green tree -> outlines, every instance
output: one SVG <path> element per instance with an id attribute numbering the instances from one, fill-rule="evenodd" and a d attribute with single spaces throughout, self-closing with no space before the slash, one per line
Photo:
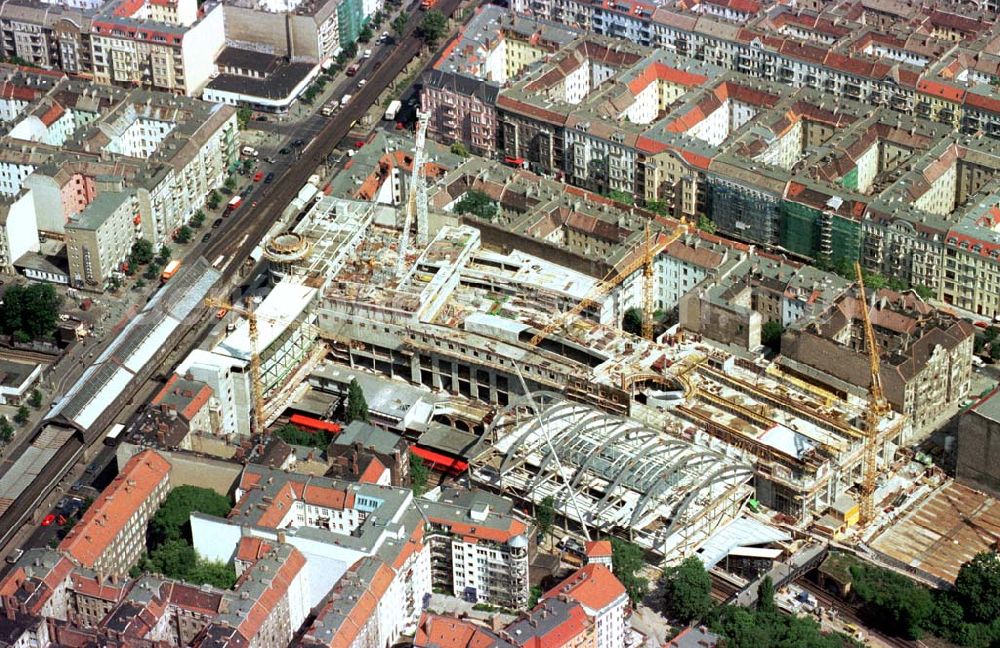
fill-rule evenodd
<path id="1" fill-rule="evenodd" d="M 529 593 L 528 609 L 534 608 L 537 604 L 543 592 L 540 586 L 536 585 L 531 586 Z"/>
<path id="2" fill-rule="evenodd" d="M 919 639 L 933 611 L 933 601 L 928 590 L 916 584 L 903 576 L 891 571 L 868 565 L 858 564 L 850 567 L 854 590 L 859 599 L 864 603 L 866 615 L 875 623 L 889 632 L 913 639 Z"/>
<path id="3" fill-rule="evenodd" d="M 0 306 L 0 329 L 3 333 L 13 336 L 15 340 L 25 342 L 50 336 L 56 327 L 61 299 L 51 284 L 32 284 L 27 286 L 14 285 L 9 287 L 4 294 L 3 302 Z"/>
<path id="4" fill-rule="evenodd" d="M 991 360 L 995 362 L 1000 360 L 1000 342 L 995 342 L 991 344 L 990 355 Z"/>
<path id="5" fill-rule="evenodd" d="M 39 409 L 41 407 L 43 399 L 41 391 L 35 387 L 32 391 L 28 401 L 30 406 L 35 409 Z"/>
<path id="6" fill-rule="evenodd" d="M 293 424 L 287 424 L 275 430 L 274 435 L 286 442 L 292 445 L 296 445 L 319 448 L 326 448 L 329 444 L 330 438 L 325 431 L 317 431 L 315 434 L 304 430 Z"/>
<path id="7" fill-rule="evenodd" d="M 637 545 L 618 538 L 611 538 L 612 550 L 612 567 L 616 576 L 625 588 L 633 604 L 638 604 L 648 591 L 648 583 L 647 579 L 638 575 L 645 565 L 645 561 L 642 550 Z"/>
<path id="8" fill-rule="evenodd" d="M 141 289 L 145 287 L 146 283 L 144 279 L 143 278 L 139 278 L 134 282 L 134 287 L 137 289 Z"/>
<path id="9" fill-rule="evenodd" d="M 363 43 L 367 43 L 371 41 L 373 34 L 372 30 L 370 26 L 365 26 L 359 33 L 358 37 L 358 41 Z"/>
<path id="10" fill-rule="evenodd" d="M 716 224 L 710 219 L 704 215 L 699 215 L 697 222 L 697 228 L 701 230 L 710 234 L 714 234 L 716 231 Z"/>
<path id="11" fill-rule="evenodd" d="M 231 509 L 230 499 L 209 489 L 187 485 L 174 487 L 160 506 L 150 523 L 148 529 L 148 535 L 151 547 L 156 547 L 170 540 L 190 540 L 189 518 L 192 512 L 199 512 L 218 517 L 225 517 Z"/>
<path id="12" fill-rule="evenodd" d="M 784 330 L 780 322 L 774 320 L 766 322 L 762 327 L 761 332 L 761 342 L 775 352 L 780 352 L 781 346 L 781 337 Z"/>
<path id="13" fill-rule="evenodd" d="M 463 142 L 454 142 L 450 148 L 451 153 L 464 158 L 469 157 L 470 153 Z"/>
<path id="14" fill-rule="evenodd" d="M 934 298 L 936 296 L 936 292 L 932 289 L 926 286 L 920 285 L 913 286 L 914 291 L 923 299 L 926 300 Z"/>
<path id="15" fill-rule="evenodd" d="M 221 196 L 218 191 L 212 190 L 209 195 L 206 201 L 206 205 L 209 209 L 213 210 L 217 208 L 221 201 Z"/>
<path id="16" fill-rule="evenodd" d="M 626 310 L 623 316 L 621 328 L 625 331 L 637 336 L 642 336 L 643 318 L 643 314 L 641 309 L 633 307 Z"/>
<path id="17" fill-rule="evenodd" d="M 878 273 L 863 270 L 862 273 L 866 288 L 873 290 L 879 290 L 883 288 L 889 287 L 889 281 L 882 275 Z"/>
<path id="18" fill-rule="evenodd" d="M 182 225 L 177 231 L 174 236 L 174 240 L 182 244 L 187 243 L 191 239 L 192 233 L 191 228 L 186 225 Z"/>
<path id="19" fill-rule="evenodd" d="M 409 456 L 410 468 L 409 472 L 411 485 L 414 495 L 419 496 L 426 492 L 429 478 L 429 471 L 423 459 L 411 452 Z"/>
<path id="20" fill-rule="evenodd" d="M 0 442 L 7 443 L 13 438 L 15 430 L 6 417 L 7 416 L 0 416 Z"/>
<path id="21" fill-rule="evenodd" d="M 196 564 L 187 574 L 185 580 L 190 583 L 196 585 L 208 584 L 223 589 L 232 589 L 237 579 L 235 566 L 221 562 L 205 560 L 199 556 Z"/>
<path id="22" fill-rule="evenodd" d="M 392 30 L 399 36 L 403 36 L 409 21 L 409 14 L 403 12 L 396 16 L 391 23 Z"/>
<path id="23" fill-rule="evenodd" d="M 469 213 L 490 221 L 498 214 L 498 205 L 484 192 L 477 190 L 468 190 L 455 205 L 454 209 L 456 213 L 461 214 Z"/>
<path id="24" fill-rule="evenodd" d="M 535 515 L 534 519 L 539 531 L 544 535 L 548 534 L 552 526 L 555 517 L 554 498 L 552 495 L 548 495 L 540 502 L 535 506 Z"/>
<path id="25" fill-rule="evenodd" d="M 150 571 L 162 574 L 172 578 L 185 579 L 197 562 L 197 554 L 192 546 L 186 540 L 173 538 L 168 540 L 150 552 L 143 566 L 144 571 Z"/>
<path id="26" fill-rule="evenodd" d="M 955 582 L 955 591 L 969 621 L 989 622 L 1000 617 L 1000 556 L 994 552 L 981 552 L 961 567 Z M 1000 349 L 1000 343 L 993 346 Z"/>
<path id="27" fill-rule="evenodd" d="M 133 264 L 142 265 L 149 263 L 153 258 L 153 246 L 151 242 L 146 239 L 140 238 L 133 243 L 130 256 L 130 260 Z"/>
<path id="28" fill-rule="evenodd" d="M 686 623 L 705 618 L 714 606 L 711 597 L 711 580 L 702 562 L 695 557 L 689 557 L 678 565 L 667 568 L 664 572 L 663 579 L 665 598 L 665 612 L 671 618 Z"/>
<path id="29" fill-rule="evenodd" d="M 172 249 L 164 244 L 160 249 L 158 256 L 159 263 L 166 264 L 170 259 L 172 253 Z"/>
<path id="30" fill-rule="evenodd" d="M 445 34 L 447 29 L 447 18 L 440 11 L 434 10 L 430 10 L 425 13 L 418 30 L 421 36 L 430 47 L 434 47 Z"/>
<path id="31" fill-rule="evenodd" d="M 30 411 L 26 405 L 23 404 L 19 406 L 14 418 L 15 422 L 19 425 L 25 424 L 28 420 L 30 415 Z"/>
<path id="32" fill-rule="evenodd" d="M 252 117 L 252 110 L 247 107 L 240 107 L 237 112 L 238 128 L 241 130 L 246 129 L 249 122 Z"/>
<path id="33" fill-rule="evenodd" d="M 768 574 L 762 580 L 758 587 L 756 608 L 759 613 L 764 614 L 775 614 L 778 610 L 774 599 L 775 591 L 774 585 L 771 578 Z"/>
<path id="34" fill-rule="evenodd" d="M 231 191 L 236 188 L 237 184 L 236 179 L 232 176 L 228 176 L 224 183 L 224 186 L 226 189 Z"/>
<path id="35" fill-rule="evenodd" d="M 645 202 L 645 209 L 664 216 L 668 215 L 671 212 L 668 205 L 665 201 L 655 200 Z"/>
<path id="36" fill-rule="evenodd" d="M 368 406 L 362 389 L 357 380 L 352 378 L 348 388 L 348 399 L 346 417 L 348 423 L 355 421 L 369 422 L 370 418 Z"/>
<path id="37" fill-rule="evenodd" d="M 632 205 L 634 202 L 634 197 L 629 193 L 618 190 L 612 190 L 608 193 L 608 197 L 613 201 L 627 205 Z"/>

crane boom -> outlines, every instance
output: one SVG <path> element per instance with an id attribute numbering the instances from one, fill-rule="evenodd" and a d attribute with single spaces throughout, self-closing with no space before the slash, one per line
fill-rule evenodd
<path id="1" fill-rule="evenodd" d="M 870 370 L 869 401 L 865 416 L 865 438 L 864 442 L 862 495 L 860 509 L 861 524 L 868 524 L 874 519 L 875 511 L 874 500 L 878 470 L 877 461 L 879 425 L 890 408 L 885 398 L 880 376 L 880 362 L 878 345 L 871 322 L 862 271 L 859 263 L 855 262 L 855 270 L 859 286 L 862 317 Z"/>
<path id="2" fill-rule="evenodd" d="M 609 292 L 638 269 L 643 268 L 647 283 L 645 289 L 648 302 L 644 304 L 644 310 L 652 310 L 652 260 L 659 252 L 682 236 L 687 230 L 687 225 L 682 221 L 674 231 L 665 239 L 655 244 L 648 235 L 645 244 L 644 253 L 620 270 L 613 269 L 605 278 L 599 281 L 586 297 L 570 309 L 560 314 L 531 338 L 528 342 L 528 346 L 537 346 L 544 338 L 563 325 L 565 321 L 594 305 Z M 649 324 L 648 336 L 651 337 L 652 330 L 651 311 L 648 318 L 644 318 L 644 335 L 648 334 L 645 325 Z"/>
<path id="3" fill-rule="evenodd" d="M 405 257 L 408 251 L 410 243 L 410 231 L 413 219 L 417 219 L 418 243 L 426 244 L 427 232 L 427 215 L 426 192 L 422 185 L 423 179 L 422 172 L 426 134 L 430 114 L 419 110 L 417 114 L 418 121 L 416 131 L 411 181 L 408 190 L 408 196 L 398 252 L 396 271 L 397 278 L 402 277 L 405 271 Z"/>

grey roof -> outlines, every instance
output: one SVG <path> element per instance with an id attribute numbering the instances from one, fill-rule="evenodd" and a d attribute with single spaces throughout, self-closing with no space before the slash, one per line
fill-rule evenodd
<path id="1" fill-rule="evenodd" d="M 298 63 L 280 63 L 267 70 L 266 76 L 258 78 L 225 73 L 220 74 L 207 85 L 207 89 L 237 93 L 247 96 L 272 100 L 278 100 L 288 98 L 296 87 L 317 67 L 317 63 L 300 62 Z"/>
<path id="2" fill-rule="evenodd" d="M 453 72 L 431 69 L 423 75 L 423 85 L 448 90 L 460 95 L 474 97 L 492 106 L 495 102 L 500 90 L 499 84 Z"/>
<path id="3" fill-rule="evenodd" d="M 971 412 L 997 423 L 1000 423 L 1000 389 L 995 389 L 972 407 Z"/>
<path id="4" fill-rule="evenodd" d="M 401 439 L 400 435 L 360 421 L 353 421 L 338 435 L 334 437 L 332 444 L 338 446 L 350 446 L 357 442 L 367 449 L 383 454 L 390 454 L 394 452 Z"/>
<path id="5" fill-rule="evenodd" d="M 78 214 L 67 223 L 67 228 L 87 230 L 97 230 L 127 201 L 131 198 L 131 192 L 123 192 L 105 191 L 98 193 L 97 197 Z"/>

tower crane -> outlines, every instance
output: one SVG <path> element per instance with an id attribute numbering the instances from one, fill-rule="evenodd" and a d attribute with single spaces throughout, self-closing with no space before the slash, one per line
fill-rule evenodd
<path id="1" fill-rule="evenodd" d="M 862 524 L 868 524 L 874 520 L 875 506 L 874 500 L 878 467 L 877 462 L 879 425 L 891 409 L 885 397 L 880 376 L 880 364 L 879 351 L 868 309 L 868 304 L 862 272 L 860 264 L 855 261 L 855 270 L 858 281 L 865 338 L 869 358 L 870 382 L 868 393 L 868 407 L 865 414 L 865 432 L 863 462 L 864 469 L 860 510 L 860 520 Z"/>
<path id="2" fill-rule="evenodd" d="M 418 111 L 411 181 L 408 188 L 408 195 L 398 254 L 396 269 L 397 278 L 402 277 L 405 271 L 405 257 L 410 245 L 410 230 L 414 217 L 417 222 L 417 242 L 422 245 L 426 244 L 428 235 L 426 190 L 423 180 L 424 149 L 426 138 L 426 132 L 429 120 L 429 113 L 422 111 Z"/>
<path id="3" fill-rule="evenodd" d="M 263 393 L 261 365 L 258 344 L 259 339 L 258 320 L 252 300 L 248 301 L 250 307 L 244 308 L 237 307 L 224 300 L 205 298 L 205 304 L 210 308 L 216 309 L 222 308 L 236 312 L 248 320 L 250 348 L 250 371 L 251 389 L 253 402 L 252 423 L 252 435 L 263 435 L 264 421 L 264 398 Z"/>
<path id="4" fill-rule="evenodd" d="M 600 280 L 584 299 L 572 308 L 560 314 L 533 336 L 528 342 L 528 346 L 537 346 L 544 338 L 563 325 L 565 321 L 595 304 L 629 276 L 641 268 L 643 272 L 645 283 L 643 290 L 643 338 L 652 339 L 652 311 L 653 297 L 652 293 L 653 269 L 653 262 L 657 254 L 685 234 L 689 230 L 686 221 L 682 219 L 672 233 L 664 240 L 656 243 L 647 224 L 643 253 L 620 270 L 613 268 L 604 278 Z"/>

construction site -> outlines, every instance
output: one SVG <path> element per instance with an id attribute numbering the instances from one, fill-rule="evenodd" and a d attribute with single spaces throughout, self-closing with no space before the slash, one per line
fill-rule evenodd
<path id="1" fill-rule="evenodd" d="M 754 354 L 735 354 L 676 327 L 663 332 L 646 325 L 638 336 L 618 328 L 624 304 L 638 304 L 648 317 L 653 311 L 655 256 L 688 231 L 687 224 L 666 219 L 647 225 L 630 254 L 621 255 L 607 276 L 601 280 L 516 249 L 486 248 L 479 230 L 444 210 L 429 211 L 421 168 L 421 131 L 403 206 L 321 197 L 300 218 L 261 246 L 269 266 L 267 295 L 241 306 L 220 304 L 242 318 L 217 345 L 184 367 L 232 366 L 251 424 L 242 426 L 258 438 L 278 415 L 317 380 L 364 379 L 386 411 L 399 410 L 392 424 L 413 440 L 429 427 L 411 428 L 417 403 L 447 397 L 448 422 L 460 420 L 471 440 L 448 451 L 468 465 L 472 482 L 532 505 L 552 495 L 558 515 L 585 536 L 613 534 L 630 539 L 670 562 L 695 554 L 713 533 L 739 517 L 748 503 L 771 510 L 784 524 L 801 528 L 840 515 L 839 537 L 850 536 L 858 517 L 839 514 L 848 500 L 864 522 L 878 522 L 882 501 L 898 496 L 897 451 L 908 433 L 908 419 L 889 410 L 877 388 L 865 397 L 828 391 Z"/>

